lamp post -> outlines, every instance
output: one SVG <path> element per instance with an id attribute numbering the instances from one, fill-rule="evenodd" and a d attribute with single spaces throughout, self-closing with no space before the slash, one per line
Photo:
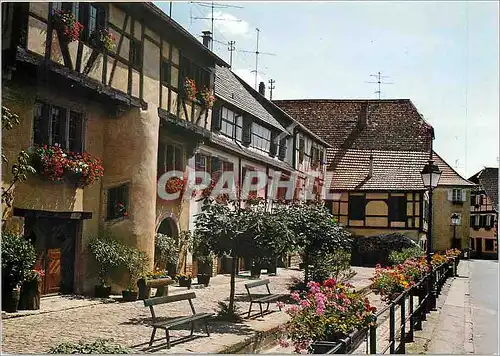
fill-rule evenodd
<path id="1" fill-rule="evenodd" d="M 429 206 L 428 217 L 427 252 L 427 260 L 431 273 L 430 282 L 429 280 L 431 290 L 430 294 L 429 303 L 429 310 L 436 310 L 436 287 L 434 279 L 434 273 L 432 270 L 431 258 L 432 258 L 432 202 L 432 197 L 433 189 L 437 187 L 441 174 L 442 173 L 439 169 L 437 165 L 435 165 L 433 160 L 429 160 L 421 172 L 424 187 L 428 189 L 429 193 Z"/>
<path id="2" fill-rule="evenodd" d="M 456 227 L 460 222 L 460 218 L 459 214 L 455 213 L 454 212 L 451 216 L 451 223 L 453 227 L 453 237 L 452 248 L 458 248 L 458 243 L 456 235 Z"/>

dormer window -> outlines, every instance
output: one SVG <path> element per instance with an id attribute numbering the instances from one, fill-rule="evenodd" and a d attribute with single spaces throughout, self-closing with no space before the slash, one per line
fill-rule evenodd
<path id="1" fill-rule="evenodd" d="M 251 132 L 251 142 L 250 146 L 266 153 L 269 153 L 271 140 L 271 130 L 268 129 L 258 124 L 254 123 L 253 122 Z"/>
<path id="2" fill-rule="evenodd" d="M 233 111 L 223 107 L 221 111 L 221 129 L 220 131 L 223 135 L 233 139 L 239 142 L 243 141 L 242 140 L 243 120 L 242 116 L 238 114 Z"/>

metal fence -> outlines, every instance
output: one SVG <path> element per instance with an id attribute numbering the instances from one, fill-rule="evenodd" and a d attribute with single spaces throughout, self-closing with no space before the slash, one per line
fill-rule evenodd
<path id="1" fill-rule="evenodd" d="M 374 325 L 367 329 L 355 331 L 345 338 L 336 342 L 317 341 L 313 343 L 314 353 L 333 354 L 348 354 L 360 349 L 362 342 L 367 342 L 364 354 L 404 354 L 406 350 L 406 344 L 414 341 L 414 332 L 422 329 L 422 321 L 426 320 L 427 314 L 436 309 L 436 299 L 440 294 L 442 288 L 448 277 L 456 276 L 459 259 L 457 258 L 435 268 L 415 285 L 404 292 L 376 314 Z M 384 344 L 382 340 L 378 340 L 379 333 L 388 336 L 388 343 Z"/>

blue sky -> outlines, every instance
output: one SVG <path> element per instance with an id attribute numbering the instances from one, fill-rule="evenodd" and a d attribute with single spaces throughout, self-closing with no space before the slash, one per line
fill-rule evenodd
<path id="1" fill-rule="evenodd" d="M 254 51 L 256 44 L 256 28 L 260 28 L 259 51 L 276 54 L 259 56 L 259 81 L 276 80 L 273 99 L 316 98 L 376 98 L 376 85 L 364 82 L 377 80 L 369 75 L 379 72 L 390 77 L 383 80 L 394 84 L 382 85 L 382 98 L 410 98 L 424 117 L 434 126 L 436 134 L 435 150 L 463 175 L 468 177 L 486 166 L 498 166 L 499 146 L 499 35 L 498 1 L 444 2 L 398 2 L 392 1 L 340 2 L 233 2 L 215 3 L 214 17 L 240 21 L 215 21 L 215 40 L 221 42 L 236 41 L 236 49 Z M 211 17 L 211 9 L 198 3 L 184 2 L 173 2 L 172 17 L 194 35 L 199 37 L 202 30 L 210 30 L 211 21 L 193 19 L 190 17 Z M 233 70 L 254 86 L 255 54 L 233 51 Z M 227 45 L 215 42 L 214 51 L 229 63 Z M 168 13 L 170 2 L 154 2 Z M 231 5 L 243 8 L 225 7 L 220 5 Z"/>

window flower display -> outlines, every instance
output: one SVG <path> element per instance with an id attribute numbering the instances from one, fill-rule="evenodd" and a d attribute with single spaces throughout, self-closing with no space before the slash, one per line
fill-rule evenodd
<path id="1" fill-rule="evenodd" d="M 63 35 L 65 40 L 69 42 L 78 41 L 82 32 L 84 27 L 75 17 L 70 11 L 58 10 L 53 13 L 54 25 L 56 29 Z"/>

